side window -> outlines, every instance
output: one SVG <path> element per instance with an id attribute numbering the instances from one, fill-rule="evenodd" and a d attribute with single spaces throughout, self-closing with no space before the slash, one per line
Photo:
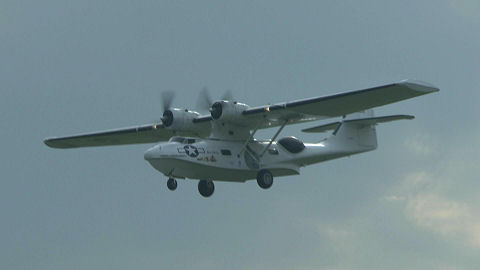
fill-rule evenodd
<path id="1" fill-rule="evenodd" d="M 195 143 L 195 139 L 187 139 L 187 144 L 191 144 Z"/>
<path id="2" fill-rule="evenodd" d="M 231 151 L 226 149 L 221 149 L 221 154 L 223 155 L 230 156 L 231 155 Z"/>

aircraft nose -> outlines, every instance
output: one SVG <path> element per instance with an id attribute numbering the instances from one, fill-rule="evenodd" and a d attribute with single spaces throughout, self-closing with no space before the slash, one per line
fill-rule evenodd
<path id="1" fill-rule="evenodd" d="M 146 160 L 150 160 L 154 158 L 155 158 L 157 151 L 158 153 L 159 147 L 153 147 L 149 149 L 144 153 L 144 159 Z"/>

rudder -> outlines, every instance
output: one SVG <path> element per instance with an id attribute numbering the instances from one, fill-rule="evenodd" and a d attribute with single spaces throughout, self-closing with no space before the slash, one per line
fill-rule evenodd
<path id="1" fill-rule="evenodd" d="M 327 139 L 331 140 L 340 141 L 344 144 L 350 147 L 360 148 L 362 151 L 366 151 L 373 150 L 377 148 L 377 138 L 375 126 L 375 122 L 362 121 L 365 119 L 371 119 L 374 117 L 373 110 L 368 110 L 364 111 L 358 112 L 348 115 L 344 116 L 344 117 L 330 137 Z"/>

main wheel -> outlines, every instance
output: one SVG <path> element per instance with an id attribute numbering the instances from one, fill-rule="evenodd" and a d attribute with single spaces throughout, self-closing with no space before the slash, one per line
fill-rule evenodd
<path id="1" fill-rule="evenodd" d="M 214 193 L 214 189 L 215 189 L 213 181 L 209 180 L 200 180 L 198 184 L 198 189 L 200 194 L 204 197 L 209 197 Z"/>
<path id="2" fill-rule="evenodd" d="M 260 170 L 257 175 L 257 182 L 260 187 L 264 189 L 267 189 L 271 187 L 273 183 L 273 176 L 271 172 L 267 170 Z"/>
<path id="3" fill-rule="evenodd" d="M 167 185 L 168 189 L 172 191 L 176 189 L 177 187 L 177 181 L 173 178 L 169 178 L 167 181 Z"/>

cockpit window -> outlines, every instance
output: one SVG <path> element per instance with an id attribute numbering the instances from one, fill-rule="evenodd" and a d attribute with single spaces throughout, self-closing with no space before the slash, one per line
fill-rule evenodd
<path id="1" fill-rule="evenodd" d="M 171 142 L 175 142 L 185 144 L 192 144 L 196 142 L 196 140 L 192 138 L 187 138 L 175 136 L 173 137 L 168 141 Z"/>
<path id="2" fill-rule="evenodd" d="M 185 138 L 181 137 L 179 137 L 175 136 L 176 137 L 172 137 L 170 140 L 170 142 L 173 142 L 184 143 Z"/>
<path id="3" fill-rule="evenodd" d="M 294 137 L 286 137 L 279 140 L 278 143 L 288 151 L 291 153 L 298 153 L 302 151 L 305 147 L 304 143 L 298 139 Z"/>

